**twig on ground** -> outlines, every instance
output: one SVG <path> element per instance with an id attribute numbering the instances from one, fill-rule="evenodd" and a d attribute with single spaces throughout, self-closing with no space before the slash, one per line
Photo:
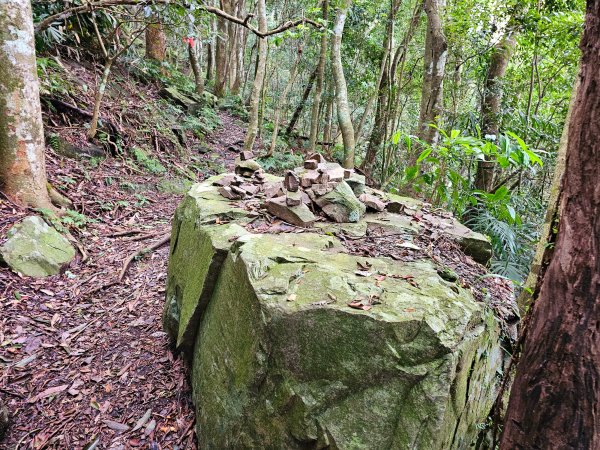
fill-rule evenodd
<path id="1" fill-rule="evenodd" d="M 157 249 L 166 243 L 170 241 L 171 233 L 167 233 L 157 241 L 148 247 L 142 248 L 138 250 L 128 257 L 125 261 L 119 275 L 118 280 L 119 284 L 122 281 L 127 270 L 132 261 L 137 257 L 151 252 Z"/>

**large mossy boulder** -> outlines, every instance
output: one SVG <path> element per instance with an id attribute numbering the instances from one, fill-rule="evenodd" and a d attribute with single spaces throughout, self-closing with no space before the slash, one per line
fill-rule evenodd
<path id="1" fill-rule="evenodd" d="M 255 214 L 220 197 L 211 180 L 193 187 L 177 210 L 173 227 L 164 326 L 178 347 L 191 360 L 193 397 L 197 412 L 199 447 L 207 449 L 468 449 L 477 433 L 478 425 L 485 422 L 497 393 L 504 362 L 500 342 L 501 328 L 491 309 L 476 301 L 470 291 L 441 277 L 432 260 L 401 262 L 388 258 L 367 258 L 348 254 L 337 237 L 317 229 L 300 233 L 252 234 L 243 227 L 255 219 Z M 411 223 L 406 223 L 406 232 L 411 233 Z M 351 226 L 360 234 L 359 224 Z"/>
<path id="2" fill-rule="evenodd" d="M 68 240 L 53 228 L 49 226 L 39 216 L 28 216 L 8 231 L 6 241 L 0 248 L 1 259 L 14 271 L 27 276 L 38 277 L 44 277 L 57 274 L 63 266 L 69 263 L 75 257 L 75 250 Z"/>

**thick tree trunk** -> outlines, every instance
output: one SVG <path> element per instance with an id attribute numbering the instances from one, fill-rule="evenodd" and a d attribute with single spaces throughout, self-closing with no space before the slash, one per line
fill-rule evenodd
<path id="1" fill-rule="evenodd" d="M 318 66 L 311 74 L 308 81 L 304 91 L 300 102 L 296 108 L 288 125 L 285 131 L 285 135 L 290 135 L 293 131 L 298 121 L 306 103 L 314 84 L 318 71 Z"/>
<path id="2" fill-rule="evenodd" d="M 36 208 L 53 209 L 48 195 L 44 152 L 45 148 L 42 117 L 39 96 L 39 81 L 37 75 L 33 24 L 30 0 L 1 0 L 0 5 L 0 188 L 10 199 L 19 204 Z"/>
<path id="3" fill-rule="evenodd" d="M 482 133 L 485 135 L 493 135 L 497 140 L 499 133 L 499 129 L 500 109 L 502 97 L 502 80 L 506 72 L 510 58 L 516 46 L 516 41 L 510 29 L 507 34 L 498 44 L 492 53 L 485 83 L 482 105 Z M 493 189 L 494 169 L 494 165 L 492 161 L 487 160 L 478 162 L 477 170 L 475 180 L 475 188 L 489 193 Z"/>
<path id="4" fill-rule="evenodd" d="M 581 83 L 569 125 L 565 175 L 555 251 L 543 280 L 539 296 L 532 308 L 531 324 L 525 330 L 524 349 L 518 364 L 502 435 L 500 449 L 600 449 L 600 313 L 600 188 L 598 182 L 600 163 L 600 0 L 588 0 L 586 23 L 582 44 Z"/>
<path id="5" fill-rule="evenodd" d="M 156 16 L 152 16 L 145 32 L 145 44 L 146 42 L 145 54 L 146 58 L 162 62 L 164 61 L 166 52 L 166 37 L 163 25 L 160 19 Z"/>
<path id="6" fill-rule="evenodd" d="M 333 76 L 336 87 L 336 94 L 338 122 L 342 135 L 344 150 L 344 155 L 343 168 L 354 168 L 354 155 L 355 147 L 354 128 L 352 122 L 348 100 L 347 86 L 342 64 L 341 53 L 341 49 L 342 37 L 346 19 L 351 4 L 351 0 L 343 0 L 337 11 L 337 15 L 333 31 L 332 54 L 332 64 Z"/>
<path id="7" fill-rule="evenodd" d="M 243 149 L 250 151 L 253 149 L 254 143 L 258 132 L 260 100 L 265 76 L 268 42 L 266 38 L 258 38 L 258 61 L 256 74 L 250 99 L 250 107 L 249 122 Z M 266 7 L 265 0 L 258 0 L 257 5 L 258 15 L 259 31 L 263 32 L 267 32 L 267 26 Z"/>
<path id="8" fill-rule="evenodd" d="M 429 125 L 437 122 L 443 111 L 443 84 L 448 51 L 441 18 L 441 12 L 445 5 L 445 0 L 425 0 L 424 6 L 428 21 L 425 46 L 424 69 L 424 77 L 422 89 L 418 135 L 421 139 L 430 144 L 438 143 L 439 132 Z"/>
<path id="9" fill-rule="evenodd" d="M 325 68 L 327 57 L 328 30 L 322 30 L 320 54 L 317 69 L 316 85 L 311 112 L 311 118 L 308 150 L 309 154 L 315 151 L 319 127 L 319 114 L 324 80 Z M 328 19 L 328 12 L 329 0 L 323 0 L 322 5 L 322 16 L 325 23 Z"/>

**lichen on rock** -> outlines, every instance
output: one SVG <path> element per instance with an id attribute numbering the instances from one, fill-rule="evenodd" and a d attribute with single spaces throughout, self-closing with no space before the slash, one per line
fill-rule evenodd
<path id="1" fill-rule="evenodd" d="M 0 255 L 13 271 L 32 277 L 44 277 L 57 274 L 63 266 L 71 261 L 75 255 L 75 251 L 70 242 L 53 228 L 49 226 L 39 216 L 29 216 L 11 228 L 7 234 L 7 239 L 0 249 Z"/>
<path id="2" fill-rule="evenodd" d="M 349 254 L 335 234 L 348 228 L 359 237 L 371 227 L 385 224 L 410 236 L 420 229 L 407 218 L 386 213 L 368 214 L 356 224 L 329 224 L 299 233 L 253 233 L 254 210 L 229 201 L 218 194 L 215 177 L 192 188 L 180 206 L 174 221 L 164 322 L 168 334 L 191 361 L 193 397 L 196 406 L 199 443 L 202 448 L 323 448 L 356 449 L 403 448 L 452 449 L 467 448 L 477 433 L 477 425 L 485 421 L 495 399 L 504 362 L 499 321 L 485 304 L 475 300 L 469 290 L 452 281 L 430 260 L 398 261 L 385 257 L 365 257 Z M 405 202 L 407 208 L 420 206 L 416 203 Z"/>

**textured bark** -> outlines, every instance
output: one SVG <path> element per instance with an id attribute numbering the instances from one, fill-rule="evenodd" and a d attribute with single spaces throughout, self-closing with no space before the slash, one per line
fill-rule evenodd
<path id="1" fill-rule="evenodd" d="M 441 20 L 441 11 L 445 6 L 445 0 L 425 0 L 424 8 L 426 13 L 428 22 L 425 46 L 424 69 L 424 77 L 421 98 L 418 136 L 427 143 L 432 144 L 438 143 L 439 132 L 429 125 L 437 122 L 443 111 L 443 84 L 448 51 L 448 47 Z"/>
<path id="2" fill-rule="evenodd" d="M 229 23 L 225 18 L 219 16 L 217 19 L 217 32 L 215 50 L 215 79 L 214 94 L 221 99 L 225 94 L 227 79 L 227 61 L 228 47 L 227 42 Z M 229 1 L 222 1 L 221 6 L 226 12 L 229 7 Z"/>
<path id="3" fill-rule="evenodd" d="M 323 29 L 321 37 L 321 43 L 319 59 L 317 69 L 317 73 L 315 90 L 311 112 L 311 118 L 309 140 L 308 149 L 309 153 L 313 153 L 315 151 L 319 127 L 319 114 L 324 81 L 325 67 L 327 58 L 328 36 L 328 31 Z M 322 16 L 325 23 L 328 19 L 328 14 L 329 0 L 323 0 L 321 8 L 322 8 Z"/>
<path id="4" fill-rule="evenodd" d="M 484 135 L 492 135 L 498 137 L 499 133 L 500 124 L 499 124 L 502 95 L 502 79 L 504 78 L 509 62 L 510 58 L 516 46 L 516 40 L 510 30 L 498 44 L 492 53 L 487 73 L 482 104 L 482 131 Z M 494 175 L 494 165 L 491 161 L 487 160 L 478 162 L 477 170 L 475 180 L 475 188 L 489 193 L 493 189 Z"/>
<path id="5" fill-rule="evenodd" d="M 308 81 L 304 91 L 300 102 L 296 108 L 288 125 L 285 132 L 286 135 L 290 135 L 295 127 L 297 122 L 298 121 L 306 103 L 311 92 L 317 75 L 317 67 L 311 74 Z"/>
<path id="6" fill-rule="evenodd" d="M 302 49 L 299 47 L 296 58 L 289 76 L 288 80 L 275 110 L 273 122 L 274 126 L 270 147 L 266 156 L 272 156 L 276 146 L 280 125 L 281 113 L 286 104 L 288 95 L 295 81 L 298 71 L 299 63 L 302 56 Z"/>
<path id="7" fill-rule="evenodd" d="M 547 211 L 538 243 L 529 274 L 518 299 L 519 308 L 522 314 L 525 314 L 533 299 L 539 295 L 539 289 L 545 273 L 552 256 L 556 239 L 555 225 L 559 222 L 559 218 L 558 214 L 561 200 L 562 188 L 562 181 L 564 176 L 566 155 L 568 140 L 569 124 L 575 103 L 577 93 L 579 89 L 579 79 L 577 79 L 573 92 L 558 150 L 553 179 L 550 188 Z"/>
<path id="8" fill-rule="evenodd" d="M 196 48 L 196 43 L 194 42 L 192 43 L 188 43 L 188 54 L 191 67 L 194 75 L 195 85 L 195 93 L 202 94 L 204 90 L 204 79 L 198 58 L 198 52 Z"/>
<path id="9" fill-rule="evenodd" d="M 19 204 L 36 208 L 53 209 L 48 195 L 44 152 L 45 148 L 42 117 L 39 96 L 39 81 L 37 75 L 33 24 L 30 0 L 1 0 L 0 5 L 0 188 L 10 199 Z"/>
<path id="10" fill-rule="evenodd" d="M 391 5 L 387 20 L 387 30 L 383 46 L 384 50 L 380 62 L 380 70 L 377 88 L 377 103 L 373 127 L 368 145 L 366 154 L 361 166 L 362 170 L 370 175 L 377 153 L 386 133 L 388 121 L 388 100 L 390 88 L 390 66 L 391 44 L 393 37 L 395 17 L 400 6 L 401 2 L 396 0 Z"/>
<path id="11" fill-rule="evenodd" d="M 539 296 L 533 306 L 530 325 L 525 330 L 524 349 L 517 368 L 501 440 L 501 449 L 600 449 L 600 301 L 600 186 L 598 182 L 600 163 L 600 0 L 588 0 L 585 31 L 582 40 L 581 82 L 569 125 L 566 164 L 556 247 L 543 281 Z"/>
<path id="12" fill-rule="evenodd" d="M 325 123 L 323 133 L 323 148 L 328 151 L 331 140 L 332 134 L 332 122 L 334 102 L 333 99 L 333 88 L 332 90 L 332 94 L 326 98 L 326 102 Z"/>
<path id="13" fill-rule="evenodd" d="M 101 78 L 100 83 L 96 91 L 92 118 L 90 122 L 90 126 L 87 135 L 90 140 L 96 136 L 101 104 L 106 88 L 111 69 L 113 62 L 113 58 L 108 58 L 105 63 L 103 73 Z"/>
<path id="14" fill-rule="evenodd" d="M 250 99 L 250 107 L 249 122 L 244 145 L 244 149 L 248 151 L 252 151 L 258 131 L 260 101 L 265 75 L 268 44 L 267 38 L 258 38 L 258 61 L 256 74 Z M 267 26 L 266 7 L 265 0 L 258 0 L 257 4 L 258 16 L 259 30 L 263 32 L 267 30 Z"/>
<path id="15" fill-rule="evenodd" d="M 344 150 L 344 155 L 343 168 L 354 168 L 354 155 L 355 147 L 354 128 L 352 122 L 348 100 L 347 86 L 342 64 L 341 53 L 341 49 L 342 37 L 346 19 L 351 4 L 351 0 L 344 0 L 338 9 L 333 31 L 332 48 L 332 64 L 333 76 L 336 88 L 336 97 L 338 122 L 342 135 Z"/>
<path id="16" fill-rule="evenodd" d="M 146 27 L 145 38 L 146 47 L 145 50 L 145 55 L 147 59 L 155 60 L 160 62 L 164 61 L 166 52 L 166 37 L 163 25 L 159 18 L 155 16 L 150 19 L 151 23 Z"/>

